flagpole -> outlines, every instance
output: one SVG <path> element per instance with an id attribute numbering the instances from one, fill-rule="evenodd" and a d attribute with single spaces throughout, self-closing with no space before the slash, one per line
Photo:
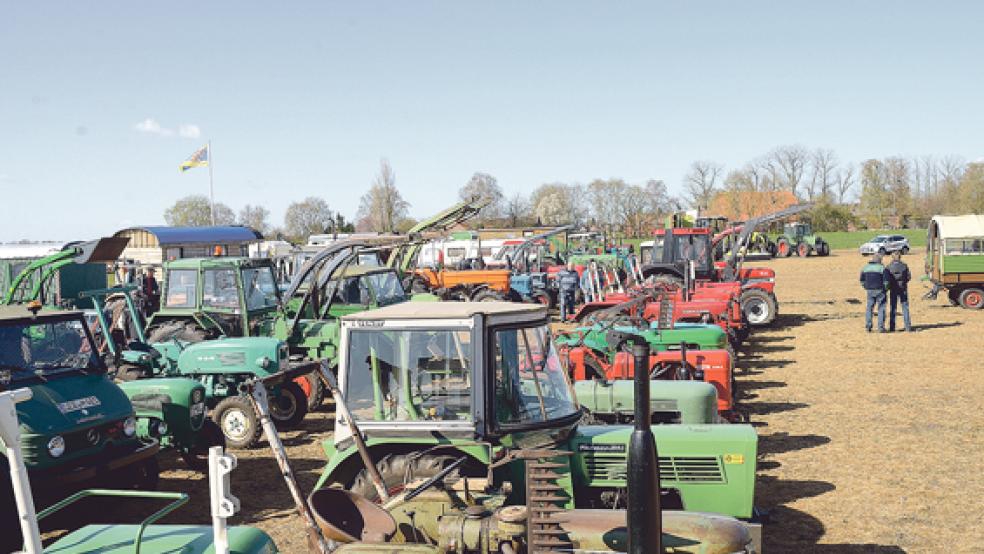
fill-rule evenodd
<path id="1" fill-rule="evenodd" d="M 211 147 L 211 141 L 209 140 L 207 145 L 208 159 L 209 183 L 210 195 L 210 208 L 211 222 L 212 226 L 216 226 L 215 213 L 214 193 L 213 180 L 213 161 L 214 163 Z"/>

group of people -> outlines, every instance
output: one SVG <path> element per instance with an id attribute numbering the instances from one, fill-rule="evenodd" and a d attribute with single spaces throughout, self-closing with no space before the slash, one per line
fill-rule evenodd
<path id="1" fill-rule="evenodd" d="M 881 254 L 874 254 L 870 261 L 861 270 L 860 281 L 867 294 L 865 318 L 866 332 L 872 332 L 873 312 L 876 308 L 878 312 L 878 331 L 882 333 L 896 331 L 897 308 L 901 305 L 905 332 L 909 332 L 913 330 L 910 319 L 908 289 L 908 284 L 911 279 L 911 274 L 908 265 L 901 260 L 902 253 L 897 251 L 892 254 L 892 260 L 886 267 L 883 263 Z M 886 309 L 886 300 L 890 304 L 889 327 L 885 329 Z"/>

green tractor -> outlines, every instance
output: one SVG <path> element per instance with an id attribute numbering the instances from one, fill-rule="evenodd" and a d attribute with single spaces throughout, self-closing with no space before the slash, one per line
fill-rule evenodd
<path id="1" fill-rule="evenodd" d="M 104 489 L 86 489 L 69 496 L 38 512 L 35 508 L 35 491 L 48 480 L 32 471 L 32 461 L 37 455 L 34 433 L 38 404 L 47 402 L 44 391 L 31 387 L 0 391 L 0 436 L 8 491 L 2 497 L 4 504 L 4 529 L 0 537 L 0 546 L 4 552 L 17 551 L 33 554 L 51 553 L 68 554 L 89 554 L 119 552 L 181 552 L 189 554 L 231 554 L 274 554 L 278 549 L 269 536 L 255 528 L 226 526 L 226 520 L 239 510 L 239 500 L 230 494 L 230 472 L 236 467 L 236 458 L 221 453 L 221 448 L 215 447 L 209 458 L 213 526 L 189 525 L 159 525 L 157 521 L 188 502 L 188 494 L 178 493 Z M 94 497 L 113 498 L 117 502 L 132 505 L 138 502 L 171 501 L 138 524 L 90 524 L 56 538 L 44 548 L 38 522 L 73 504 L 83 503 Z"/>
<path id="2" fill-rule="evenodd" d="M 820 256 L 827 256 L 831 253 L 829 244 L 818 235 L 814 234 L 810 224 L 804 222 L 786 223 L 783 228 L 783 232 L 775 241 L 776 248 L 775 255 L 779 257 L 788 257 L 795 253 L 802 258 L 813 254 Z"/>
<path id="3" fill-rule="evenodd" d="M 20 442 L 28 475 L 37 479 L 37 494 L 45 494 L 53 489 L 107 477 L 115 484 L 134 484 L 143 488 L 155 488 L 159 474 L 156 456 L 160 448 L 159 442 L 150 436 L 145 440 L 140 437 L 134 407 L 125 393 L 111 381 L 81 312 L 45 309 L 35 304 L 0 307 L 0 391 L 28 389 L 31 397 L 17 405 L 17 415 L 21 423 Z M 3 521 L 6 529 L 14 524 L 9 480 L 0 481 Z M 0 467 L 5 475 L 10 466 L 6 457 L 0 457 Z"/>
<path id="4" fill-rule="evenodd" d="M 627 492 L 627 455 L 632 427 L 583 425 L 584 412 L 578 402 L 551 337 L 547 309 L 523 303 L 466 303 L 402 304 L 342 317 L 340 331 L 344 354 L 339 357 L 339 385 L 351 420 L 340 410 L 334 436 L 323 444 L 328 461 L 312 497 L 335 486 L 386 506 L 386 496 L 417 492 L 411 484 L 443 482 L 442 491 L 422 494 L 388 513 L 398 522 L 396 542 L 443 544 L 452 539 L 468 541 L 433 520 L 456 506 L 448 494 L 495 513 L 501 507 L 527 504 L 530 528 L 543 523 L 534 503 L 547 495 L 553 510 L 581 523 L 604 512 L 624 523 Z M 706 518 L 742 529 L 730 535 L 729 550 L 710 549 L 700 536 L 692 536 L 693 543 L 676 542 L 680 552 L 743 552 L 760 530 L 753 505 L 757 435 L 750 425 L 692 424 L 664 424 L 651 427 L 658 447 L 664 517 Z M 589 540 L 575 524 L 568 536 L 579 535 L 578 543 L 601 551 L 624 550 L 624 545 L 606 544 L 595 527 Z M 689 421 L 712 420 L 714 415 L 693 413 L 700 400 L 687 410 Z M 365 453 L 374 461 L 368 469 L 358 451 L 365 436 Z M 674 509 L 719 514 L 712 516 L 669 511 Z M 480 520 L 483 513 L 476 508 L 467 510 Z"/>

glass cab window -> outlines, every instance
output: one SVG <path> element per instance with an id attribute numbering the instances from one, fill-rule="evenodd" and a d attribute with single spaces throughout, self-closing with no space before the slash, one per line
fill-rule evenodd
<path id="1" fill-rule="evenodd" d="M 467 421 L 471 419 L 471 389 L 472 348 L 469 330 L 427 330 L 361 331 L 355 330 L 349 334 L 348 359 L 349 370 L 346 375 L 345 396 L 349 408 L 355 420 L 382 421 Z"/>
<path id="2" fill-rule="evenodd" d="M 550 338 L 548 325 L 534 327 L 503 329 L 494 332 L 493 372 L 495 377 L 495 404 L 494 408 L 496 420 L 502 425 L 518 425 L 548 421 L 572 415 L 578 411 L 569 381 Z"/>
<path id="3" fill-rule="evenodd" d="M 208 269 L 203 272 L 203 306 L 226 309 L 239 307 L 239 297 L 236 279 L 236 272 L 232 269 Z"/>
<path id="4" fill-rule="evenodd" d="M 378 306 L 384 306 L 401 302 L 407 299 L 405 291 L 395 272 L 384 272 L 364 275 L 364 278 L 369 284 L 375 295 L 375 299 Z"/>
<path id="5" fill-rule="evenodd" d="M 26 379 L 45 378 L 64 373 L 97 370 L 101 369 L 91 339 L 80 320 L 70 319 L 68 320 L 13 324 L 0 327 L 0 388 L 5 388 L 9 385 Z"/>
<path id="6" fill-rule="evenodd" d="M 166 279 L 166 287 L 167 289 L 164 304 L 167 307 L 193 307 L 196 305 L 197 289 L 197 272 L 192 269 L 173 269 L 168 271 Z"/>
<path id="7" fill-rule="evenodd" d="M 279 302 L 279 293 L 276 280 L 272 268 L 266 267 L 244 269 L 242 273 L 244 292 L 247 310 L 258 310 L 277 306 Z"/>
<path id="8" fill-rule="evenodd" d="M 674 237 L 677 243 L 677 249 L 680 261 L 694 261 L 698 270 L 707 268 L 710 264 L 710 243 L 708 235 L 683 234 Z"/>

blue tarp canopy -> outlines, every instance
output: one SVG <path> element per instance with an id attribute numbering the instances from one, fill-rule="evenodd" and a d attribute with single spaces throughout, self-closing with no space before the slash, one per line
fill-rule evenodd
<path id="1" fill-rule="evenodd" d="M 146 231 L 154 235 L 161 247 L 178 244 L 218 244 L 252 242 L 263 239 L 262 234 L 250 227 L 242 226 L 213 226 L 191 227 L 153 226 L 133 228 Z"/>

